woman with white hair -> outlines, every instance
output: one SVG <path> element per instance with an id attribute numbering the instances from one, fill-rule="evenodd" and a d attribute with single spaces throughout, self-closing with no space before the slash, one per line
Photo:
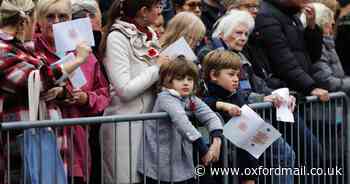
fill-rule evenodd
<path id="1" fill-rule="evenodd" d="M 254 27 L 254 20 L 250 14 L 246 12 L 238 10 L 233 10 L 219 19 L 214 26 L 212 36 L 211 43 L 208 47 L 200 49 L 200 57 L 204 57 L 210 50 L 219 49 L 226 50 L 230 50 L 236 53 L 240 53 L 246 43 L 248 39 L 249 34 Z M 258 161 L 254 158 L 247 152 L 241 149 L 238 149 L 238 166 L 243 169 L 246 168 L 258 168 Z M 241 182 L 244 184 L 254 184 L 256 181 L 256 176 L 250 175 L 241 176 Z M 244 55 L 239 55 L 242 57 Z M 242 59 L 241 62 L 242 65 Z"/>
<path id="2" fill-rule="evenodd" d="M 216 39 L 220 38 L 224 47 L 225 46 L 236 51 L 239 52 L 241 51 L 248 40 L 248 36 L 251 31 L 253 30 L 254 26 L 254 20 L 252 16 L 248 13 L 244 11 L 236 10 L 231 10 L 230 12 L 225 15 L 217 21 L 216 25 L 214 25 L 214 30 L 212 34 L 212 39 Z"/>
<path id="3" fill-rule="evenodd" d="M 317 62 L 312 65 L 312 71 L 313 77 L 317 83 L 325 89 L 332 91 L 343 91 L 350 94 L 350 77 L 345 74 L 339 58 L 337 53 L 335 49 L 334 34 L 334 15 L 333 11 L 322 3 L 310 3 L 315 8 L 316 16 L 316 23 L 323 31 L 323 38 L 322 53 L 321 57 Z M 306 17 L 303 15 L 302 20 Z"/>

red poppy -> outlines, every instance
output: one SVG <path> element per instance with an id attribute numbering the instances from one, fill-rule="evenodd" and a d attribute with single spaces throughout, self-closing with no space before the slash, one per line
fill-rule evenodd
<path id="1" fill-rule="evenodd" d="M 192 113 L 193 112 L 196 110 L 196 106 L 195 102 L 191 99 L 190 100 L 189 105 L 189 109 Z"/>
<path id="2" fill-rule="evenodd" d="M 147 55 L 151 58 L 157 57 L 159 54 L 157 50 L 153 48 L 150 48 L 148 51 Z"/>

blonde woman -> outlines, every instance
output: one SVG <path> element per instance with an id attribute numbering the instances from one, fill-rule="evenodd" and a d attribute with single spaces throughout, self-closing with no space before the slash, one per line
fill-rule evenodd
<path id="1" fill-rule="evenodd" d="M 40 70 L 42 84 L 43 98 L 49 96 L 54 98 L 62 96 L 62 92 L 55 91 L 57 82 L 65 73 L 69 74 L 82 64 L 83 64 L 91 49 L 83 45 L 79 45 L 77 49 L 79 53 L 76 60 L 62 65 L 51 65 L 44 59 L 33 52 L 34 48 L 32 43 L 33 27 L 35 25 L 34 12 L 34 3 L 30 0 L 4 0 L 0 7 L 0 96 L 0 122 L 21 121 L 25 121 L 29 119 L 28 110 L 28 105 L 27 80 L 30 72 L 34 70 Z M 47 111 L 47 119 L 59 118 L 61 114 L 60 110 L 54 101 L 46 101 Z M 10 182 L 6 181 L 3 183 L 17 183 L 20 177 L 12 174 L 11 179 L 15 179 Z M 15 163 L 19 159 L 11 160 L 11 173 L 13 173 Z M 0 179 L 3 179 L 5 167 L 0 172 Z M 15 155 L 10 155 L 10 159 L 19 158 Z M 1 149 L 0 152 L 5 152 L 10 151 L 5 149 Z M 7 145 L 0 145 L 1 148 L 7 148 Z M 14 134 L 11 134 L 11 140 L 14 140 Z M 0 160 L 0 163 L 5 163 L 5 160 Z M 0 184 L 4 181 L 0 180 Z M 56 116 L 52 116 L 54 113 Z"/>
<path id="2" fill-rule="evenodd" d="M 67 92 L 66 95 L 59 99 L 55 99 L 59 104 L 62 110 L 63 118 L 75 118 L 97 116 L 102 114 L 104 110 L 109 104 L 110 100 L 109 91 L 109 85 L 105 76 L 101 69 L 101 65 L 91 51 L 86 59 L 86 61 L 80 68 L 86 80 L 85 84 L 79 87 L 75 87 L 68 82 L 64 86 L 59 89 Z M 68 53 L 58 51 L 55 47 L 55 42 L 53 32 L 53 24 L 71 20 L 72 18 L 72 5 L 70 0 L 40 0 L 37 4 L 37 18 L 41 33 L 35 36 L 35 45 L 37 51 L 44 54 L 50 64 L 55 63 Z M 63 144 L 62 150 L 64 159 L 68 162 L 73 159 L 71 164 L 68 168 L 68 175 L 74 177 L 74 183 L 85 183 L 90 175 L 91 169 L 91 157 L 89 144 L 85 143 L 88 138 L 88 128 L 81 126 L 63 127 L 63 137 L 67 137 L 67 140 L 74 140 L 72 141 L 67 141 L 67 144 Z M 79 51 L 73 52 L 78 55 Z M 70 182 L 73 179 L 69 178 Z"/>
<path id="3" fill-rule="evenodd" d="M 206 32 L 206 29 L 202 21 L 195 14 L 188 12 L 182 12 L 180 13 L 179 13 L 174 17 L 170 20 L 164 33 L 160 39 L 161 48 L 164 49 L 182 37 L 186 38 L 185 39 L 192 49 L 195 49 L 196 47 L 199 43 L 204 37 Z"/>

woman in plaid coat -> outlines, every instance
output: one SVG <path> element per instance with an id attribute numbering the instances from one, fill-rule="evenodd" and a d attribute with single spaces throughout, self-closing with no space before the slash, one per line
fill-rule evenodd
<path id="1" fill-rule="evenodd" d="M 76 60 L 66 64 L 56 65 L 50 65 L 46 62 L 45 58 L 34 53 L 32 38 L 33 26 L 35 22 L 33 17 L 34 13 L 34 3 L 30 0 L 4 0 L 0 7 L 0 122 L 22 121 L 29 120 L 28 105 L 27 81 L 29 73 L 34 70 L 39 70 L 41 75 L 42 89 L 42 97 L 45 101 L 50 98 L 60 98 L 64 93 L 64 91 L 57 91 L 58 80 L 75 70 L 80 65 L 84 63 L 91 49 L 84 44 L 80 44 L 77 48 L 78 54 Z M 5 166 L 8 158 L 4 158 L 10 150 L 6 150 L 6 140 L 3 134 L 0 141 L 0 173 L 0 184 L 5 183 L 9 183 Z M 47 110 L 46 119 L 55 119 L 60 117 L 60 110 L 54 101 L 47 101 Z M 10 151 L 11 167 L 11 179 L 19 179 L 21 178 L 13 174 L 20 173 L 13 171 L 19 166 L 14 165 L 16 161 L 20 160 L 19 156 Z M 11 132 L 10 137 L 10 144 L 14 143 L 17 132 Z M 20 182 L 15 180 L 11 180 L 11 183 L 15 183 Z"/>

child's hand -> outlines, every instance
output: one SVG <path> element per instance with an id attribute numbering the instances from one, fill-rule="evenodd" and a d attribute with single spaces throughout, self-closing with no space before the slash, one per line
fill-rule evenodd
<path id="1" fill-rule="evenodd" d="M 201 158 L 201 160 L 204 166 L 208 166 L 213 159 L 214 155 L 213 151 L 212 151 L 209 149 L 207 153 Z"/>
<path id="2" fill-rule="evenodd" d="M 210 148 L 208 149 L 213 151 L 213 157 L 212 161 L 215 162 L 219 160 L 221 147 L 221 139 L 219 137 L 215 137 L 214 139 L 213 137 L 213 142 L 210 147 Z"/>
<path id="3" fill-rule="evenodd" d="M 211 162 L 215 162 L 219 160 L 220 155 L 221 143 L 221 139 L 217 137 L 213 139 L 213 142 L 210 147 L 207 153 L 201 158 L 203 165 L 208 166 Z"/>
<path id="4" fill-rule="evenodd" d="M 290 95 L 289 97 L 288 104 L 288 108 L 293 112 L 295 108 L 296 104 L 296 98 L 294 96 Z"/>
<path id="5" fill-rule="evenodd" d="M 277 108 L 279 108 L 283 103 L 283 98 L 281 96 L 277 95 L 268 95 L 270 96 L 265 96 L 264 99 L 265 102 L 270 102 Z"/>
<path id="6" fill-rule="evenodd" d="M 221 110 L 227 113 L 231 116 L 240 116 L 241 114 L 241 110 L 239 106 L 229 103 L 221 102 L 217 102 L 217 109 Z"/>

